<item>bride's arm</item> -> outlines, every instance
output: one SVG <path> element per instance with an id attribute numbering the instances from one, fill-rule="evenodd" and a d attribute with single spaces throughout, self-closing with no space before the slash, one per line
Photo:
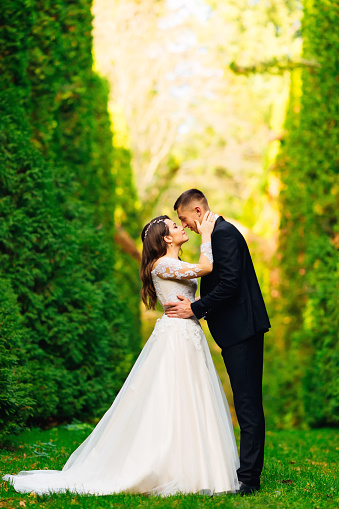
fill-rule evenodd
<path id="1" fill-rule="evenodd" d="M 192 279 L 203 276 L 211 272 L 213 265 L 207 259 L 205 253 L 203 255 L 201 254 L 198 264 L 193 264 L 181 261 L 177 259 L 166 257 L 162 258 L 157 261 L 152 273 L 163 279 Z M 206 248 L 208 244 L 203 244 L 204 248 Z M 202 257 L 204 261 L 200 263 L 200 259 L 202 259 Z"/>
<path id="2" fill-rule="evenodd" d="M 213 260 L 211 244 L 211 235 L 213 231 L 216 219 L 214 214 L 210 211 L 205 213 L 202 223 L 196 222 L 197 229 L 201 237 L 200 256 L 198 264 L 201 266 L 204 273 L 199 274 L 199 277 L 203 276 L 211 272 L 213 268 Z"/>

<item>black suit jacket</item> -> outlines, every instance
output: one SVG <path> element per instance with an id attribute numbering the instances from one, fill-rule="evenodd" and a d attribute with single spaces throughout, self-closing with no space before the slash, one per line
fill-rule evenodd
<path id="1" fill-rule="evenodd" d="M 213 271 L 201 279 L 201 299 L 191 304 L 195 316 L 199 319 L 203 317 L 207 320 L 209 328 L 214 339 L 221 348 L 226 347 L 241 341 L 261 331 L 266 332 L 270 326 L 269 320 L 250 254 L 245 240 L 236 227 L 219 216 L 216 222 L 211 239 L 214 262 Z"/>

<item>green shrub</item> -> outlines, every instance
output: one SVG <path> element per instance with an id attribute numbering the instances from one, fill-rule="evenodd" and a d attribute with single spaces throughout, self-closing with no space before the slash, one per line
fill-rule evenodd
<path id="1" fill-rule="evenodd" d="M 9 101 L 8 114 L 3 111 L 0 137 L 3 150 L 0 168 L 6 168 L 6 179 L 2 181 L 1 196 L 1 266 L 3 274 L 9 279 L 18 304 L 25 328 L 25 337 L 21 339 L 20 357 L 29 372 L 30 393 L 33 400 L 34 420 L 42 422 L 53 416 L 60 420 L 101 414 L 118 391 L 129 367 L 130 359 L 127 336 L 122 306 L 115 290 L 113 275 L 114 258 L 102 232 L 93 226 L 87 210 L 80 202 L 74 207 L 74 197 L 68 204 L 68 193 L 74 186 L 70 173 L 66 175 L 47 164 L 29 142 L 29 132 L 24 130 L 21 109 Z"/>
<path id="2" fill-rule="evenodd" d="M 337 157 L 338 137 L 337 81 L 339 38 L 336 28 L 337 6 L 325 0 L 315 3 L 311 0 L 305 0 L 302 30 L 304 45 L 303 56 L 305 60 L 318 62 L 319 66 L 293 72 L 292 78 L 290 104 L 286 122 L 286 134 L 278 160 L 278 165 L 283 185 L 280 199 L 282 216 L 280 230 L 281 280 L 282 295 L 279 312 L 287 324 L 284 328 L 284 347 L 279 360 L 276 392 L 273 397 L 277 398 L 277 421 L 281 415 L 290 415 L 289 424 L 299 424 L 303 422 L 311 426 L 332 425 L 338 423 L 339 396 L 338 391 L 338 348 L 337 333 L 338 329 L 337 286 L 338 281 L 337 262 L 338 234 L 336 202 L 338 165 Z"/>
<path id="3" fill-rule="evenodd" d="M 100 416 L 107 408 L 120 388 L 139 348 L 139 306 L 127 308 L 121 298 L 114 272 L 117 253 L 113 242 L 115 202 L 115 178 L 111 170 L 114 162 L 111 129 L 107 108 L 108 86 L 92 71 L 91 2 L 86 0 L 53 2 L 6 0 L 1 5 L 2 27 L 0 41 L 3 51 L 0 67 L 1 90 L 0 95 L 1 116 L 0 135 L 0 272 L 3 283 L 3 297 L 0 301 L 0 316 L 4 325 L 0 346 L 0 382 L 3 388 L 0 413 L 7 416 L 0 423 L 3 432 L 26 422 L 42 424 L 55 419 L 59 421 Z M 135 287 L 125 287 L 125 296 L 135 295 Z"/>
<path id="4" fill-rule="evenodd" d="M 0 394 L 0 429 L 5 430 L 10 433 L 19 431 L 24 428 L 27 420 L 33 413 L 32 405 L 34 401 L 30 395 L 32 391 L 32 386 L 29 382 L 29 374 L 25 366 L 24 345 L 27 332 L 23 325 L 23 319 L 14 293 L 8 280 L 4 276 L 0 280 Z"/>
<path id="5" fill-rule="evenodd" d="M 136 207 L 137 201 L 137 193 L 133 183 L 133 177 L 130 156 L 130 152 L 124 148 L 120 147 L 114 147 L 114 164 L 113 168 L 117 190 L 116 197 L 116 206 L 115 213 L 119 223 L 121 226 L 137 244 L 140 239 L 140 234 L 142 227 L 140 220 L 140 215 Z M 135 331 L 130 336 L 130 343 L 136 353 L 140 350 L 140 337 L 138 332 L 141 326 L 140 314 L 136 311 L 140 309 L 140 297 L 141 283 L 139 275 L 139 263 L 127 253 L 118 245 L 116 245 L 116 255 L 115 270 L 116 278 L 121 296 L 128 304 L 125 309 L 126 316 L 128 316 L 128 322 L 131 326 L 131 331 Z"/>

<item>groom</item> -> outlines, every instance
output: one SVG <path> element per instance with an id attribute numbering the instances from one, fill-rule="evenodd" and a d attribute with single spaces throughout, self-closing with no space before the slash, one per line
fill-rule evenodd
<path id="1" fill-rule="evenodd" d="M 240 467 L 237 472 L 240 485 L 240 494 L 248 494 L 260 490 L 260 476 L 263 465 L 264 453 L 265 425 L 262 402 L 263 339 L 270 326 L 269 320 L 246 241 L 238 230 L 222 217 L 218 215 L 211 240 L 214 261 L 213 272 L 201 278 L 201 298 L 193 303 L 183 296 L 177 296 L 181 301 L 166 303 L 166 315 L 170 317 L 188 318 L 194 315 L 199 319 L 205 318 L 213 338 L 220 347 L 232 387 L 235 408 L 241 432 L 240 443 Z M 183 227 L 198 233 L 196 222 L 201 222 L 206 211 L 210 210 L 207 200 L 203 193 L 196 189 L 190 189 L 180 195 L 174 206 Z"/>

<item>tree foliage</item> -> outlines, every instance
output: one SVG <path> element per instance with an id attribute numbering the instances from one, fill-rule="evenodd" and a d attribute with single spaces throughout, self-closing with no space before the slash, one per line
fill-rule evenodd
<path id="1" fill-rule="evenodd" d="M 312 426 L 332 425 L 338 422 L 338 367 L 339 355 L 337 337 L 339 313 L 337 303 L 338 276 L 337 267 L 338 232 L 337 217 L 338 167 L 337 153 L 338 141 L 338 109 L 337 104 L 339 36 L 336 27 L 338 8 L 337 2 L 305 0 L 302 32 L 304 44 L 303 57 L 308 60 L 316 60 L 320 65 L 311 69 L 296 70 L 292 73 L 290 102 L 286 120 L 286 133 L 277 162 L 283 186 L 280 197 L 281 209 L 280 243 L 281 292 L 277 304 L 281 314 L 283 331 L 282 343 L 276 350 L 276 362 L 271 367 L 271 375 L 277 370 L 276 385 L 272 394 L 278 423 L 281 415 L 286 424 L 305 422 Z"/>
<path id="2" fill-rule="evenodd" d="M 281 61 L 289 54 L 294 61 L 300 54 L 299 2 L 280 0 L 274 3 L 227 0 L 216 2 L 165 2 L 128 0 L 124 1 L 94 0 L 94 46 L 97 66 L 111 84 L 113 111 L 124 117 L 128 132 L 125 146 L 131 148 L 133 172 L 140 206 L 140 217 L 145 221 L 158 214 L 172 212 L 172 205 L 184 187 L 196 187 L 204 189 L 220 212 L 236 219 L 251 227 L 262 211 L 263 183 L 263 154 L 272 135 L 270 123 L 272 111 L 277 103 L 285 102 L 288 89 L 286 77 L 269 75 L 239 76 L 229 69 L 232 61 L 243 67 L 255 63 L 258 57 L 266 62 Z M 245 206 L 255 208 L 255 214 L 244 212 Z M 257 226 L 266 233 L 267 227 Z"/>
<path id="3" fill-rule="evenodd" d="M 137 192 L 133 184 L 134 180 L 131 165 L 131 158 L 130 151 L 126 148 L 122 146 L 114 146 L 114 164 L 113 168 L 116 186 L 115 218 L 119 231 L 116 232 L 116 237 L 121 229 L 123 235 L 127 238 L 128 245 L 126 246 L 120 241 L 116 246 L 115 275 L 121 297 L 127 304 L 124 312 L 132 331 L 130 343 L 134 351 L 138 353 L 140 346 L 140 335 L 132 332 L 139 331 L 141 326 L 139 313 L 136 311 L 140 309 L 140 294 L 141 284 L 139 274 L 140 260 L 141 262 L 140 253 L 136 247 L 136 243 L 140 242 L 140 233 L 142 229 L 139 212 Z"/>
<path id="4" fill-rule="evenodd" d="M 58 420 L 98 416 L 107 408 L 120 388 L 138 348 L 138 306 L 126 312 L 114 275 L 116 256 L 113 242 L 115 202 L 115 179 L 112 172 L 114 157 L 109 117 L 107 111 L 107 86 L 92 70 L 91 1 L 70 2 L 63 0 L 56 2 L 6 0 L 1 5 L 3 29 L 1 39 L 4 56 L 1 61 L 1 97 L 0 223 L 1 233 L 0 249 L 1 289 L 0 312 L 1 321 L 0 370 L 2 428 L 7 430 L 27 422 L 42 423 L 54 418 Z"/>

